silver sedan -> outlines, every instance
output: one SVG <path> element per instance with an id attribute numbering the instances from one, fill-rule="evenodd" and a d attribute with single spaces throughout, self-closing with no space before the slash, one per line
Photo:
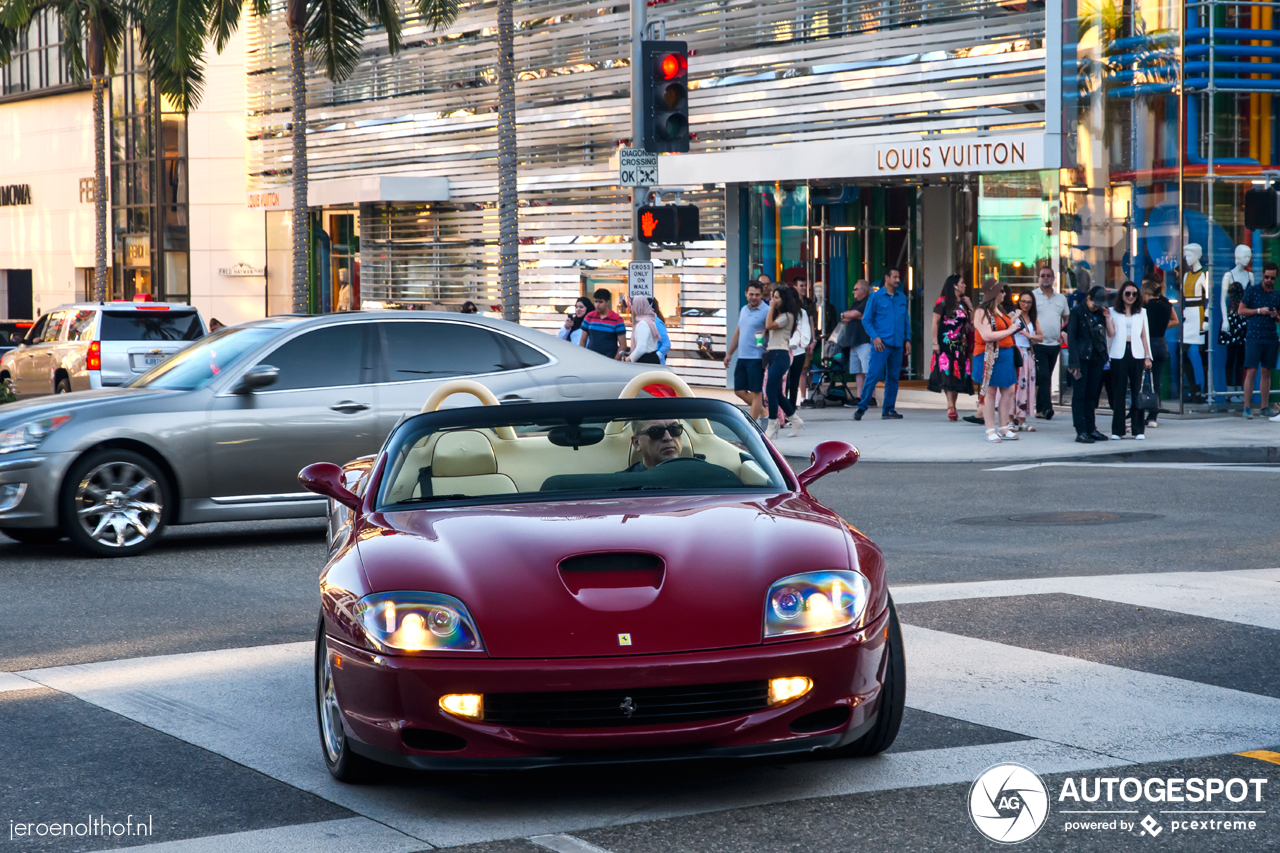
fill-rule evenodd
<path id="1" fill-rule="evenodd" d="M 132 555 L 152 546 L 165 524 L 323 516 L 326 501 L 299 488 L 297 472 L 317 460 L 341 464 L 376 450 L 401 416 L 418 412 L 437 383 L 462 376 L 480 381 L 503 403 L 616 397 L 627 382 L 651 366 L 614 361 L 541 332 L 499 320 L 448 313 L 408 312 L 361 313 L 314 317 L 278 317 L 220 330 L 184 350 L 125 387 L 81 392 L 0 406 L 0 532 L 25 543 L 67 537 L 83 548 L 102 555 Z"/>

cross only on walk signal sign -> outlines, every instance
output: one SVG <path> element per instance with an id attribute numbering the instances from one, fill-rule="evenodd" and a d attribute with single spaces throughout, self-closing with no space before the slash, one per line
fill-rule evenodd
<path id="1" fill-rule="evenodd" d="M 622 148 L 619 152 L 619 186 L 642 187 L 652 187 L 658 185 L 658 157 L 656 153 L 651 153 L 642 149 L 632 148 Z"/>

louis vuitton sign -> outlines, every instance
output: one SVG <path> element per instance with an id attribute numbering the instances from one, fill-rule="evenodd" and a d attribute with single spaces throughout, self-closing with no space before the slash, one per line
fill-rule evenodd
<path id="1" fill-rule="evenodd" d="M 974 172 L 1040 168 L 1040 164 L 1032 162 L 1028 155 L 1028 139 L 1022 138 L 993 138 L 877 145 L 875 152 L 875 167 L 878 174 L 900 174 Z"/>

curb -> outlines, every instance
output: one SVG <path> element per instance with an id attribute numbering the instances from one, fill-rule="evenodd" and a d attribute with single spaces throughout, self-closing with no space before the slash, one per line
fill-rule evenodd
<path id="1" fill-rule="evenodd" d="M 1258 446 L 1236 447 L 1223 447 L 1181 448 L 1156 448 L 1148 449 L 1023 459 L 958 459 L 954 458 L 923 460 L 885 460 L 863 459 L 858 464 L 900 464 L 917 465 L 940 464 L 1007 464 L 1011 465 L 1050 462 L 1057 463 L 1110 464 L 1127 462 L 1140 463 L 1225 464 L 1280 464 L 1280 446 Z M 796 473 L 809 466 L 809 458 L 783 454 Z"/>

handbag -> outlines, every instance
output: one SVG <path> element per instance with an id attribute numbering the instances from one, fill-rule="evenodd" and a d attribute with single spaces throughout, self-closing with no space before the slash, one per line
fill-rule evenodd
<path id="1" fill-rule="evenodd" d="M 1140 391 L 1137 398 L 1137 408 L 1141 410 L 1158 410 L 1160 403 L 1159 395 L 1154 391 L 1152 371 L 1148 369 L 1144 373 Z"/>
<path id="2" fill-rule="evenodd" d="M 1013 358 L 1015 370 L 1022 370 L 1024 361 L 1019 347 L 1016 345 L 1012 347 L 1013 353 Z"/>

